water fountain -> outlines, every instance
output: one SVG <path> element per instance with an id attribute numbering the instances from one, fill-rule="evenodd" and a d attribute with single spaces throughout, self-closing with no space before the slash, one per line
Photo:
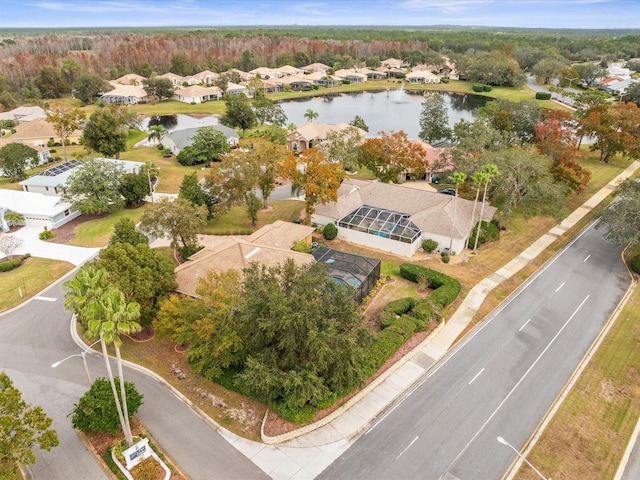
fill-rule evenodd
<path id="1" fill-rule="evenodd" d="M 404 87 L 404 82 L 403 82 L 398 90 L 395 91 L 393 95 L 392 103 L 406 103 Z"/>

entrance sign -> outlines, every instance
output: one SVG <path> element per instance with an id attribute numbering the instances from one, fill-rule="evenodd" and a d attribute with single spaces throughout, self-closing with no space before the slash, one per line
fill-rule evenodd
<path id="1" fill-rule="evenodd" d="M 122 452 L 126 462 L 126 466 L 127 470 L 131 470 L 131 469 L 139 464 L 142 460 L 147 458 L 151 456 L 151 449 L 148 444 L 149 440 L 145 438 L 135 444 Z"/>

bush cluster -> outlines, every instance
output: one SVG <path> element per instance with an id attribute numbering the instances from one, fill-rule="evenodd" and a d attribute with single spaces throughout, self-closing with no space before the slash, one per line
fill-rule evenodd
<path id="1" fill-rule="evenodd" d="M 484 90 L 484 85 L 480 83 L 474 83 L 472 86 L 472 90 L 475 92 L 483 92 Z"/>
<path id="2" fill-rule="evenodd" d="M 552 95 L 551 94 L 550 92 L 536 92 L 535 97 L 536 99 L 541 100 L 550 100 Z"/>
<path id="3" fill-rule="evenodd" d="M 478 245 L 481 245 L 485 243 L 497 241 L 500 237 L 500 233 L 497 226 L 491 222 L 481 221 L 480 235 L 478 241 Z M 474 248 L 476 236 L 480 222 L 478 222 L 473 229 L 469 239 L 468 244 L 469 248 Z"/>
<path id="4" fill-rule="evenodd" d="M 456 280 L 438 271 L 417 265 L 408 263 L 405 263 L 400 266 L 400 273 L 402 277 L 415 283 L 417 283 L 419 275 L 424 275 L 428 278 L 429 286 L 433 291 L 429 298 L 433 304 L 443 308 L 447 306 L 456 299 L 461 289 L 460 283 Z"/>
<path id="5" fill-rule="evenodd" d="M 48 230 L 45 230 L 39 233 L 39 239 L 42 240 L 49 240 L 55 237 L 55 235 L 52 231 Z"/>
<path id="6" fill-rule="evenodd" d="M 14 269 L 20 266 L 22 263 L 25 257 L 20 257 L 20 258 L 9 260 L 4 260 L 0 261 L 0 272 L 6 272 Z"/>
<path id="7" fill-rule="evenodd" d="M 629 261 L 629 265 L 630 267 L 635 273 L 640 274 L 640 254 L 633 256 Z"/>
<path id="8" fill-rule="evenodd" d="M 332 240 L 336 238 L 338 234 L 338 230 L 336 226 L 332 223 L 328 223 L 323 229 L 323 235 L 326 240 Z"/>
<path id="9" fill-rule="evenodd" d="M 432 239 L 427 239 L 422 241 L 422 248 L 425 252 L 430 253 L 434 252 L 438 246 L 438 242 Z"/>

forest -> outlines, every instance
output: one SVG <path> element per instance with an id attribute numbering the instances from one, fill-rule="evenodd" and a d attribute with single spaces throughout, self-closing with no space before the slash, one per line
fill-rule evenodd
<path id="1" fill-rule="evenodd" d="M 206 69 L 219 72 L 234 68 L 248 71 L 258 66 L 275 67 L 287 64 L 300 66 L 320 61 L 335 68 L 348 68 L 359 63 L 374 67 L 387 58 L 402 58 L 413 64 L 432 61 L 443 55 L 457 58 L 463 63 L 464 57 L 491 51 L 517 61 L 522 69 L 531 68 L 531 62 L 547 57 L 566 63 L 592 61 L 603 62 L 640 57 L 640 33 L 632 31 L 567 30 L 463 28 L 451 27 L 430 28 L 338 27 L 229 27 L 200 29 L 154 29 L 20 30 L 0 30 L 0 93 L 9 91 L 16 102 L 49 98 L 38 83 L 59 82 L 57 96 L 70 92 L 74 81 L 84 73 L 95 73 L 108 80 L 130 73 L 137 73 L 146 77 L 171 71 L 180 75 L 189 75 Z"/>

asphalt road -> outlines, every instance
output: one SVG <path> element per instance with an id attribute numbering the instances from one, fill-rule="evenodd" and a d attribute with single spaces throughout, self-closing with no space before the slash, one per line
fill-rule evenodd
<path id="1" fill-rule="evenodd" d="M 345 478 L 354 479 L 410 479 L 485 480 L 501 478 L 516 456 L 510 448 L 497 442 L 496 437 L 501 436 L 519 450 L 534 430 L 627 289 L 629 277 L 620 259 L 621 248 L 603 243 L 602 232 L 591 227 L 520 290 L 516 296 L 478 328 L 435 367 L 419 387 L 380 419 L 319 477 L 323 479 Z"/>
<path id="2" fill-rule="evenodd" d="M 89 384 L 80 358 L 71 358 L 53 370 L 50 364 L 81 351 L 71 338 L 69 330 L 71 314 L 65 311 L 60 281 L 41 294 L 39 299 L 35 299 L 15 310 L 0 316 L 0 369 L 9 374 L 27 402 L 42 406 L 48 415 L 52 417 L 61 442 L 60 446 L 49 452 L 37 452 L 37 462 L 31 467 L 36 479 L 56 480 L 108 478 L 72 429 L 68 414 L 77 400 L 88 388 Z M 139 416 L 157 441 L 192 479 L 264 479 L 268 477 L 184 404 L 166 387 L 144 374 L 126 367 L 125 378 L 135 383 L 139 391 L 144 394 L 144 403 L 139 412 Z M 102 357 L 90 355 L 87 359 L 92 377 L 107 376 Z"/>

